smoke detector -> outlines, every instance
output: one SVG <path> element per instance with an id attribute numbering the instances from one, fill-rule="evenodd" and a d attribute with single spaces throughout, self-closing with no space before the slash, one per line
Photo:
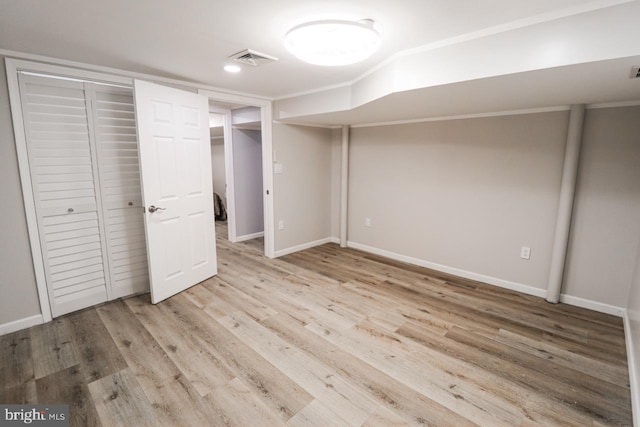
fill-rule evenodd
<path id="1" fill-rule="evenodd" d="M 262 53 L 250 49 L 246 49 L 242 51 L 230 56 L 229 59 L 243 64 L 250 65 L 256 67 L 264 65 L 271 62 L 278 61 L 278 58 Z"/>
<path id="2" fill-rule="evenodd" d="M 640 78 L 640 66 L 633 66 L 631 69 L 630 78 Z"/>

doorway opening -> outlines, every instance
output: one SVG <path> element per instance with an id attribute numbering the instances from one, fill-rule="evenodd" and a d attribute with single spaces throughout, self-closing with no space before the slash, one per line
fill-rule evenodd
<path id="1" fill-rule="evenodd" d="M 209 97 L 210 130 L 214 193 L 218 195 L 226 210 L 228 240 L 235 243 L 264 237 L 264 255 L 270 258 L 274 258 L 273 226 L 271 125 L 272 119 L 270 101 L 243 96 L 201 90 L 199 93 Z"/>
<path id="2" fill-rule="evenodd" d="M 226 221 L 228 241 L 239 242 L 264 237 L 264 210 L 262 192 L 263 186 L 261 121 L 259 108 L 250 106 L 226 105 L 210 103 L 210 119 L 211 159 L 216 219 L 219 223 Z"/>

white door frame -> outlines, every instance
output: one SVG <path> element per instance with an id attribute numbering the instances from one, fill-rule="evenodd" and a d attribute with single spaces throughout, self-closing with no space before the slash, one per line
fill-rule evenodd
<path id="1" fill-rule="evenodd" d="M 48 322 L 52 320 L 52 315 L 47 287 L 43 255 L 39 234 L 33 190 L 30 174 L 26 137 L 22 112 L 18 75 L 20 71 L 48 74 L 75 79 L 90 80 L 128 87 L 132 87 L 133 79 L 109 74 L 48 64 L 9 58 L 5 59 L 10 104 L 18 161 L 28 231 L 37 289 L 43 322 Z"/>
<path id="2" fill-rule="evenodd" d="M 226 199 L 227 223 L 228 233 L 228 240 L 232 242 L 237 242 L 235 207 L 234 165 L 233 156 L 232 127 L 232 115 L 231 110 L 219 107 L 211 104 L 211 99 L 209 99 L 210 104 L 208 109 L 212 113 L 224 115 L 223 134 L 225 173 L 226 193 L 225 195 Z"/>
<path id="3" fill-rule="evenodd" d="M 207 96 L 210 102 L 230 103 L 258 107 L 261 111 L 262 160 L 263 170 L 263 186 L 264 246 L 265 256 L 271 258 L 275 258 L 275 244 L 274 240 L 275 228 L 274 220 L 273 185 L 272 127 L 273 120 L 272 113 L 272 104 L 270 100 L 209 90 L 199 89 L 197 93 Z M 225 161 L 227 184 L 234 181 L 232 177 L 229 181 L 229 173 L 227 151 L 227 136 L 231 142 L 231 121 L 229 115 L 229 127 L 225 119 Z M 231 205 L 229 196 L 232 192 L 228 187 L 227 197 L 228 205 Z M 235 215 L 235 202 L 234 200 L 233 211 L 229 210 L 230 215 Z M 235 222 L 234 224 L 234 239 L 235 237 Z M 229 238 L 231 241 L 231 232 Z"/>

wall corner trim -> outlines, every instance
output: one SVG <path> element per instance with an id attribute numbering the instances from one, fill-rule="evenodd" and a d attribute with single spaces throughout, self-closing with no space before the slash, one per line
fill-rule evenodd
<path id="1" fill-rule="evenodd" d="M 287 248 L 279 250 L 275 252 L 275 258 L 279 257 L 314 247 L 322 245 L 328 243 L 339 243 L 339 239 L 332 237 L 326 237 L 318 240 L 305 243 Z"/>
<path id="2" fill-rule="evenodd" d="M 640 414 L 637 412 L 640 411 L 640 391 L 638 388 L 638 374 L 637 367 L 635 363 L 636 358 L 634 354 L 633 336 L 632 335 L 630 325 L 630 321 L 627 310 L 623 308 L 622 313 L 624 327 L 624 331 L 626 348 L 629 374 L 629 380 L 631 396 L 631 402 L 634 427 L 640 427 Z"/>
<path id="3" fill-rule="evenodd" d="M 20 319 L 2 324 L 0 324 L 0 336 L 25 329 L 36 325 L 43 324 L 44 320 L 42 314 L 39 314 Z"/>

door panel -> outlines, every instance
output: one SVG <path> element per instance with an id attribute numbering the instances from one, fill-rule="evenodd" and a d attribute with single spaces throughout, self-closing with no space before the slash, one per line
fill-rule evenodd
<path id="1" fill-rule="evenodd" d="M 156 303 L 212 276 L 217 274 L 208 119 L 208 100 L 203 96 L 141 81 L 134 81 L 136 114 L 138 119 L 138 128 L 143 196 L 146 208 L 145 219 L 152 301 Z M 161 209 L 154 212 L 149 211 L 150 205 Z"/>
<path id="2" fill-rule="evenodd" d="M 124 88 L 86 83 L 86 90 L 92 100 L 92 111 L 95 122 L 94 129 L 100 173 L 101 196 L 104 213 L 105 240 L 109 256 L 111 291 L 111 299 L 147 291 L 149 287 L 149 281 L 146 257 L 136 260 L 119 256 L 137 248 L 144 248 L 145 243 L 143 211 L 140 177 L 136 123 L 133 92 L 132 88 Z M 113 262 L 114 258 L 119 260 L 117 265 Z"/>
<path id="3" fill-rule="evenodd" d="M 93 170 L 90 140 L 90 117 L 88 116 L 84 88 L 82 82 L 66 81 L 39 76 L 20 74 L 19 79 L 26 138 L 35 207 L 51 310 L 54 317 L 88 306 L 106 301 L 108 296 L 107 266 L 104 248 L 100 236 L 96 178 Z"/>

